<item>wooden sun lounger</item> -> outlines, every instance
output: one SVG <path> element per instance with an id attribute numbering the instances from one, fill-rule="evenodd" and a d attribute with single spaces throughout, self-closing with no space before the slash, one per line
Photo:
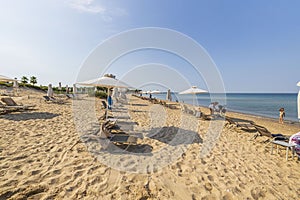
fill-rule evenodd
<path id="1" fill-rule="evenodd" d="M 123 132 L 118 134 L 119 133 L 112 134 L 111 129 L 110 128 L 109 130 L 107 126 L 109 122 L 106 122 L 101 125 L 101 130 L 105 137 L 111 141 L 111 142 L 120 143 L 136 144 L 138 138 L 133 136 L 131 136 Z"/>
<path id="2" fill-rule="evenodd" d="M 289 139 L 290 138 L 280 133 L 276 134 L 273 134 L 268 130 L 264 127 L 263 126 L 255 125 L 254 126 L 257 131 L 257 134 L 252 138 L 256 139 L 259 136 L 264 136 L 269 137 L 267 138 L 269 139 L 264 142 L 270 141 L 271 138 L 271 141 L 278 141 L 276 140 L 284 141 L 288 141 Z"/>
<path id="3" fill-rule="evenodd" d="M 65 102 L 65 101 L 61 99 L 57 99 L 53 97 L 45 96 L 42 97 L 44 98 L 46 102 L 51 102 L 60 104 L 64 104 Z"/>
<path id="4" fill-rule="evenodd" d="M 3 105 L 2 103 L 1 107 L 3 107 L 7 109 L 11 109 L 24 110 L 32 109 L 32 108 L 36 106 L 34 105 L 20 105 L 15 102 L 11 97 L 4 97 L 0 99 L 2 100 L 1 101 L 5 103 L 7 105 Z"/>
<path id="5" fill-rule="evenodd" d="M 231 124 L 233 124 L 237 126 L 235 127 L 241 128 L 243 130 L 247 131 L 252 132 L 256 130 L 255 127 L 255 126 L 254 122 L 245 120 L 237 120 L 229 117 L 225 117 L 226 121 L 227 121 Z"/>

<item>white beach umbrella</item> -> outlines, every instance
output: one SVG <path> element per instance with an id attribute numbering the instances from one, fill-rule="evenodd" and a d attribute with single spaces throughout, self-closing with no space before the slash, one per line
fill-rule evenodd
<path id="1" fill-rule="evenodd" d="M 300 122 L 300 89 L 299 89 L 297 101 L 298 111 L 298 118 Z M 299 86 L 300 88 L 300 82 L 298 82 L 297 86 Z"/>
<path id="2" fill-rule="evenodd" d="M 117 79 L 112 78 L 108 77 L 102 77 L 100 78 L 94 79 L 76 83 L 77 84 L 87 86 L 95 86 L 111 88 L 117 87 L 120 88 L 128 88 L 129 86 L 125 83 Z"/>
<path id="3" fill-rule="evenodd" d="M 166 100 L 171 101 L 172 101 L 172 98 L 170 89 L 168 89 L 166 97 Z"/>
<path id="4" fill-rule="evenodd" d="M 1 75 L 0 76 L 0 81 L 15 81 L 15 79 L 11 78 Z"/>
<path id="5" fill-rule="evenodd" d="M 201 89 L 196 86 L 192 86 L 192 87 L 179 93 L 180 94 L 197 94 L 204 93 L 208 93 L 208 91 Z"/>
<path id="6" fill-rule="evenodd" d="M 107 89 L 108 87 L 107 96 L 109 96 L 109 91 L 110 89 L 115 87 L 120 88 L 127 88 L 130 86 L 124 82 L 114 78 L 106 77 L 102 77 L 100 78 L 89 80 L 82 82 L 78 82 L 77 84 L 86 86 L 90 86 L 107 87 Z M 108 114 L 106 111 L 106 119 Z M 108 108 L 107 109 L 108 111 Z"/>
<path id="7" fill-rule="evenodd" d="M 48 85 L 47 96 L 49 97 L 53 97 L 53 91 L 52 84 L 50 84 Z"/>

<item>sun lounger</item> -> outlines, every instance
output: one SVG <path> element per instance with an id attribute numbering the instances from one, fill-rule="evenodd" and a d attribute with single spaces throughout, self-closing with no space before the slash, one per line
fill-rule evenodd
<path id="1" fill-rule="evenodd" d="M 54 103 L 63 104 L 65 103 L 65 101 L 61 99 L 57 99 L 53 97 L 45 96 L 42 97 L 44 98 L 46 102 L 50 102 Z"/>
<path id="2" fill-rule="evenodd" d="M 114 129 L 118 129 L 117 123 L 117 119 L 107 119 L 104 123 L 103 125 L 105 129 L 110 130 Z"/>
<path id="3" fill-rule="evenodd" d="M 118 134 L 119 133 L 112 134 L 111 129 L 108 129 L 107 126 L 108 122 L 106 122 L 101 125 L 101 134 L 102 132 L 104 136 L 112 142 L 117 143 L 121 143 L 136 144 L 137 142 L 137 137 L 131 136 L 123 132 Z"/>
<path id="4" fill-rule="evenodd" d="M 256 131 L 254 122 L 246 120 L 238 119 L 227 117 L 225 117 L 226 121 L 227 121 L 231 124 L 232 124 L 241 129 L 245 131 L 251 132 Z"/>
<path id="5" fill-rule="evenodd" d="M 264 142 L 270 142 L 270 138 L 271 140 L 272 141 L 287 141 L 287 143 L 289 139 L 290 138 L 284 135 L 279 133 L 277 134 L 273 134 L 264 127 L 263 126 L 255 125 L 254 126 L 257 131 L 257 134 L 252 138 L 256 139 L 259 136 L 265 136 L 269 138 Z"/>
<path id="6" fill-rule="evenodd" d="M 185 113 L 193 115 L 195 115 L 195 111 L 188 108 L 186 105 L 182 104 L 181 106 L 181 110 Z"/>
<path id="7" fill-rule="evenodd" d="M 15 102 L 11 97 L 4 97 L 0 99 L 2 100 L 1 101 L 5 103 L 7 105 L 4 105 L 5 108 L 13 109 L 17 109 L 22 110 L 22 109 L 26 110 L 31 109 L 36 106 L 34 105 L 20 105 Z M 3 103 L 2 106 L 3 107 Z"/>
<path id="8" fill-rule="evenodd" d="M 5 105 L 4 104 L 0 102 L 0 114 L 7 114 L 5 113 L 16 111 L 21 110 L 21 108 L 12 106 L 13 107 Z"/>

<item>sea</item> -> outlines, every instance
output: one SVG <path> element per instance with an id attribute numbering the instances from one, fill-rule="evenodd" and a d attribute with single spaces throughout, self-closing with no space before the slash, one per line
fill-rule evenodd
<path id="1" fill-rule="evenodd" d="M 172 101 L 176 101 L 185 103 L 193 105 L 205 106 L 207 107 L 213 101 L 217 101 L 221 104 L 226 106 L 227 110 L 237 112 L 259 116 L 273 118 L 279 118 L 279 109 L 284 107 L 285 111 L 285 120 L 296 122 L 298 122 L 297 107 L 297 93 L 238 93 L 216 94 L 210 94 L 184 95 L 180 95 L 177 93 L 172 93 Z M 162 93 L 160 94 L 152 94 L 152 96 L 161 99 L 166 99 L 166 93 Z"/>

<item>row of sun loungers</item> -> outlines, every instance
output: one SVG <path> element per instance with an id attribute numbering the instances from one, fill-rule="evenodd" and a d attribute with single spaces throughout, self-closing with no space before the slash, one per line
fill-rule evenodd
<path id="1" fill-rule="evenodd" d="M 142 96 L 134 95 L 133 93 L 133 97 L 134 96 L 141 99 L 150 101 L 151 103 L 155 104 L 159 104 L 165 107 L 172 109 L 178 109 L 177 104 L 178 103 L 171 102 L 164 100 L 157 99 L 155 98 L 151 98 Z"/>
<path id="2" fill-rule="evenodd" d="M 238 128 L 245 131 L 254 133 L 254 136 L 249 140 L 255 140 L 257 137 L 262 136 L 268 137 L 268 140 L 264 141 L 267 142 L 271 140 L 279 140 L 288 141 L 289 139 L 290 138 L 280 133 L 276 134 L 273 134 L 266 128 L 262 126 L 258 125 L 252 121 L 245 120 L 227 117 L 226 116 L 226 121 L 230 124 L 234 125 Z"/>

